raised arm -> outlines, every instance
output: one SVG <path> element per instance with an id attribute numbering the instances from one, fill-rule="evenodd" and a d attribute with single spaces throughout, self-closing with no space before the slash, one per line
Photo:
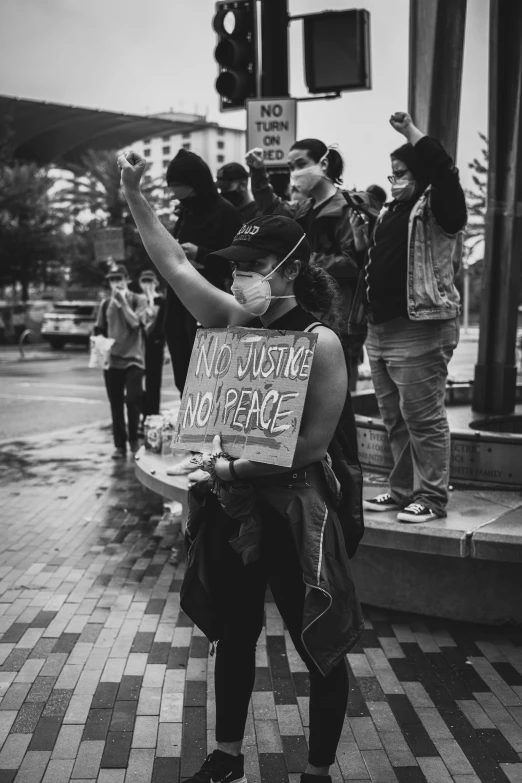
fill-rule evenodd
<path id="1" fill-rule="evenodd" d="M 219 290 L 201 276 L 187 259 L 181 247 L 161 223 L 140 189 L 140 181 L 146 167 L 146 161 L 135 153 L 122 154 L 117 160 L 121 170 L 121 179 L 123 190 L 147 253 L 161 274 L 193 316 L 205 327 L 225 327 L 229 325 L 244 325 L 250 318 L 231 295 Z"/>

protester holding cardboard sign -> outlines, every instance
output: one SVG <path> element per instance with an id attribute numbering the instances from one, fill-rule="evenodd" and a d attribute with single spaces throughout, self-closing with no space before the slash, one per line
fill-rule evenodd
<path id="1" fill-rule="evenodd" d="M 218 641 L 216 663 L 216 749 L 190 781 L 246 782 L 241 747 L 255 673 L 255 647 L 262 628 L 265 590 L 268 582 L 295 646 L 310 672 L 310 761 L 301 781 L 331 781 L 328 771 L 334 759 L 345 716 L 348 694 L 348 679 L 345 656 L 362 632 L 362 617 L 350 571 L 345 537 L 337 511 L 339 499 L 338 484 L 326 457 L 344 408 L 347 392 L 347 374 L 340 340 L 332 328 L 317 322 L 316 312 L 333 326 L 338 318 L 338 293 L 327 272 L 309 263 L 310 247 L 300 226 L 285 216 L 264 216 L 243 225 L 230 246 L 216 254 L 230 263 L 234 280 L 231 294 L 218 290 L 196 273 L 180 247 L 155 216 L 138 186 L 147 162 L 131 152 L 119 158 L 124 192 L 149 256 L 182 301 L 204 327 L 248 326 L 276 333 L 313 331 L 317 338 L 311 367 L 307 356 L 293 354 L 295 373 L 310 377 L 292 467 L 233 458 L 223 452 L 219 435 L 214 438 L 212 451 L 200 456 L 200 464 L 216 481 L 221 505 L 206 491 L 208 482 L 197 485 L 192 494 L 192 509 L 187 532 L 192 541 L 182 591 L 182 608 L 214 643 Z M 286 375 L 275 354 L 263 366 L 268 373 Z M 248 373 L 248 349 L 240 367 Z"/>

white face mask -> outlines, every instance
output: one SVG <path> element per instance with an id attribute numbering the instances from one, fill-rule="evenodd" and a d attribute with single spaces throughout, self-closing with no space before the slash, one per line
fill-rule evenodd
<path id="1" fill-rule="evenodd" d="M 156 288 L 154 283 L 150 282 L 140 282 L 140 285 L 142 290 L 144 294 L 150 297 L 154 296 L 156 292 Z"/>
<path id="2" fill-rule="evenodd" d="M 109 282 L 110 288 L 112 292 L 118 291 L 122 291 L 122 292 L 126 291 L 127 285 L 125 281 L 123 279 L 122 281 L 116 280 L 109 280 Z"/>
<path id="3" fill-rule="evenodd" d="M 259 273 L 251 272 L 234 271 L 233 276 L 233 283 L 231 287 L 232 294 L 238 303 L 242 306 L 244 310 L 252 315 L 259 316 L 264 314 L 268 310 L 271 299 L 287 299 L 294 298 L 294 294 L 287 296 L 272 296 L 271 288 L 269 279 L 277 270 L 294 252 L 306 236 L 304 234 L 297 243 L 287 255 L 268 275 L 264 276 Z"/>
<path id="4" fill-rule="evenodd" d="M 391 193 L 393 198 L 398 201 L 408 201 L 413 197 L 417 182 L 403 178 L 393 181 L 391 188 Z"/>
<path id="5" fill-rule="evenodd" d="M 305 168 L 292 171 L 290 179 L 293 186 L 302 194 L 310 195 L 314 189 L 322 179 L 326 179 L 330 181 L 321 165 L 322 160 L 327 160 L 327 153 L 318 163 L 308 166 Z"/>

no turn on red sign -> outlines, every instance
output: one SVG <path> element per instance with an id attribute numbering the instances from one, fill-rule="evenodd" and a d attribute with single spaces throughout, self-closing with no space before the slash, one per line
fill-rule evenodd
<path id="1" fill-rule="evenodd" d="M 288 98 L 262 98 L 246 100 L 247 114 L 247 149 L 262 148 L 264 155 L 264 162 L 266 167 L 279 167 L 285 164 L 291 145 L 296 141 L 296 99 Z"/>

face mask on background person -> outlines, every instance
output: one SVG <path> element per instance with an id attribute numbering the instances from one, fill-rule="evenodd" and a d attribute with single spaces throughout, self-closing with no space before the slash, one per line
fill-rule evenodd
<path id="1" fill-rule="evenodd" d="M 119 291 L 121 292 L 125 292 L 127 288 L 126 280 L 121 279 L 110 279 L 109 282 L 111 292 Z"/>
<path id="2" fill-rule="evenodd" d="M 393 198 L 398 201 L 408 201 L 413 197 L 415 190 L 417 184 L 415 180 L 410 180 L 403 178 L 402 179 L 398 179 L 392 182 L 391 187 L 391 193 Z"/>
<path id="3" fill-rule="evenodd" d="M 155 283 L 147 281 L 140 282 L 140 286 L 143 292 L 146 296 L 150 298 L 155 295 Z"/>
<path id="4" fill-rule="evenodd" d="M 308 195 L 312 193 L 313 190 L 322 179 L 326 179 L 330 181 L 321 165 L 321 161 L 328 160 L 327 153 L 318 162 L 302 169 L 293 170 L 290 177 L 291 185 L 297 189 L 300 193 Z"/>
<path id="5" fill-rule="evenodd" d="M 221 195 L 234 206 L 237 207 L 242 203 L 242 193 L 238 190 L 230 190 L 226 191 L 221 191 Z"/>
<path id="6" fill-rule="evenodd" d="M 233 282 L 231 287 L 231 291 L 236 300 L 243 308 L 247 312 L 252 315 L 257 316 L 263 315 L 268 310 L 271 300 L 276 299 L 285 299 L 294 298 L 294 294 L 286 296 L 272 296 L 271 286 L 269 280 L 277 270 L 294 252 L 306 236 L 304 234 L 292 249 L 277 265 L 268 275 L 264 276 L 259 273 L 253 272 L 243 272 L 236 269 L 233 274 Z"/>

